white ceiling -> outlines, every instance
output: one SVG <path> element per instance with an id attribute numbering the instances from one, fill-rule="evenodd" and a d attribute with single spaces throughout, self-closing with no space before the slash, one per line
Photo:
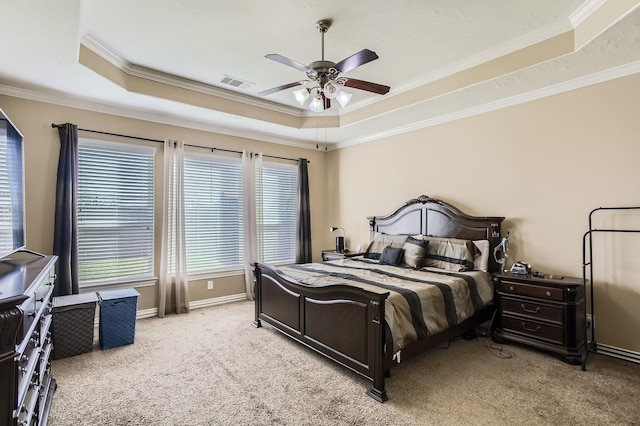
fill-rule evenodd
<path id="1" fill-rule="evenodd" d="M 156 121 L 301 146 L 331 145 L 346 146 L 549 95 L 640 71 L 640 1 L 620 0 L 376 0 L 272 1 L 250 0 L 218 1 L 204 0 L 67 0 L 61 1 L 25 0 L 0 0 L 2 52 L 0 63 L 0 93 Z M 295 103 L 290 89 L 264 98 L 256 95 L 262 90 L 307 78 L 301 72 L 263 57 L 274 52 L 306 65 L 321 58 L 321 37 L 314 22 L 325 17 L 334 22 L 325 36 L 325 59 L 337 62 L 365 48 L 375 51 L 380 58 L 346 73 L 349 77 L 389 85 L 392 91 L 383 96 L 352 89 L 353 98 L 347 109 L 333 108 L 318 115 Z M 225 75 L 254 83 L 248 89 L 236 89 L 219 83 Z M 84 57 L 83 51 L 108 61 L 101 65 Z M 517 51 L 526 51 L 526 61 L 519 63 Z M 568 33 L 570 45 L 560 40 Z M 539 43 L 539 55 L 530 49 Z"/>

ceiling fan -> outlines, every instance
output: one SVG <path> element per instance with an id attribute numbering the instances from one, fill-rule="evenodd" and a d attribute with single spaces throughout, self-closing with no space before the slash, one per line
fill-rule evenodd
<path id="1" fill-rule="evenodd" d="M 305 86 L 304 88 L 294 91 L 294 95 L 302 106 L 311 93 L 315 92 L 309 107 L 312 111 L 319 112 L 331 107 L 331 99 L 337 99 L 344 108 L 352 95 L 343 91 L 341 87 L 348 87 L 383 95 L 389 92 L 391 87 L 375 83 L 346 77 L 341 74 L 379 58 L 376 53 L 368 49 L 364 49 L 336 63 L 324 59 L 324 35 L 331 26 L 332 21 L 328 19 L 317 21 L 316 27 L 322 36 L 321 59 L 313 62 L 308 66 L 300 63 L 278 54 L 267 54 L 266 58 L 305 72 L 308 79 L 286 84 L 257 93 L 261 96 L 266 96 L 284 90 L 298 86 Z"/>

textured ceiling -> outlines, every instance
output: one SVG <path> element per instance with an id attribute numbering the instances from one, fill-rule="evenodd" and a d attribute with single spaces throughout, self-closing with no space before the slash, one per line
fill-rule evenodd
<path id="1" fill-rule="evenodd" d="M 213 1 L 207 0 L 67 1 L 0 0 L 0 15 L 11 18 L 0 27 L 0 37 L 5 40 L 0 65 L 0 93 L 60 103 L 105 112 L 303 146 L 320 142 L 342 146 L 366 141 L 640 71 L 640 12 L 637 1 L 571 0 L 512 0 L 350 1 L 344 0 L 268 2 L 257 0 Z M 336 62 L 367 47 L 381 58 L 348 72 L 346 76 L 392 86 L 389 94 L 381 96 L 353 89 L 351 105 L 316 114 L 299 107 L 289 89 L 267 97 L 256 96 L 262 90 L 307 78 L 302 72 L 264 58 L 266 54 L 277 53 L 306 65 L 321 58 L 321 37 L 314 22 L 327 17 L 334 22 L 325 36 L 325 58 Z M 219 82 L 226 75 L 254 83 L 248 89 L 234 89 Z"/>

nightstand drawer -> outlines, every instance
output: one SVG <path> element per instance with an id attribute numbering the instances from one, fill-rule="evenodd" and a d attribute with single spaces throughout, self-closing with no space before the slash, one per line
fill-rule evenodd
<path id="1" fill-rule="evenodd" d="M 564 294 L 562 288 L 547 287 L 540 285 L 532 285 L 514 282 L 504 280 L 506 281 L 500 281 L 499 286 L 499 291 L 506 294 L 524 296 L 539 298 L 543 300 L 564 301 Z"/>
<path id="2" fill-rule="evenodd" d="M 526 335 L 533 338 L 546 340 L 555 344 L 564 344 L 563 331 L 561 327 L 535 321 L 531 321 L 504 315 L 502 318 L 502 327 L 504 331 L 511 331 Z"/>
<path id="3" fill-rule="evenodd" d="M 554 306 L 537 303 L 537 301 L 525 301 L 503 297 L 501 301 L 502 312 L 504 313 L 515 314 L 532 318 L 554 322 L 560 325 L 563 324 L 563 308 L 559 306 Z"/>

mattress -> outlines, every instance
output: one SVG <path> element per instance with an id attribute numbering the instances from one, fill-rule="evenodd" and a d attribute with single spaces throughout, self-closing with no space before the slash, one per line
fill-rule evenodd
<path id="1" fill-rule="evenodd" d="M 410 343 L 434 335 L 460 323 L 471 317 L 494 299 L 493 283 L 489 273 L 482 271 L 452 272 L 430 267 L 416 269 L 405 266 L 382 265 L 377 261 L 359 256 L 319 263 L 291 265 L 279 268 L 281 273 L 305 285 L 314 286 L 351 285 L 376 293 L 389 293 L 385 306 L 385 321 L 387 329 L 385 350 L 387 357 L 396 354 Z"/>

